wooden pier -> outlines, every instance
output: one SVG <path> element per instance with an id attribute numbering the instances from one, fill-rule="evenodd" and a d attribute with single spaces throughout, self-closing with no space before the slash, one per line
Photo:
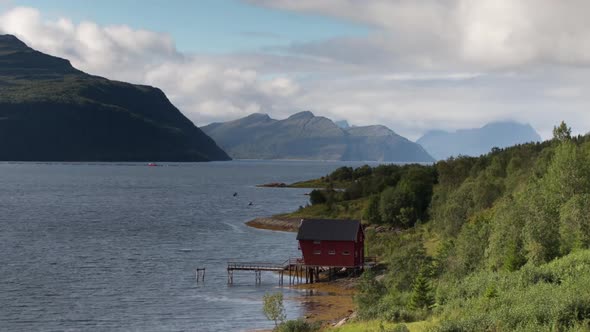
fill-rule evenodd
<path id="1" fill-rule="evenodd" d="M 268 271 L 275 272 L 279 273 L 279 284 L 282 285 L 284 277 L 285 269 L 285 265 L 283 264 L 268 263 L 252 262 L 228 262 L 227 270 L 228 272 L 228 284 L 233 284 L 234 271 L 255 271 L 255 276 L 256 284 L 261 284 L 261 275 L 262 271 Z"/>
<path id="2" fill-rule="evenodd" d="M 261 284 L 261 275 L 263 271 L 267 271 L 274 272 L 279 274 L 279 285 L 283 285 L 285 274 L 287 274 L 289 281 L 289 285 L 304 283 L 312 283 L 320 281 L 320 273 L 326 272 L 330 281 L 336 273 L 342 269 L 351 269 L 356 272 L 364 267 L 329 267 L 313 265 L 306 265 L 302 258 L 291 258 L 282 263 L 241 262 L 228 262 L 227 266 L 228 278 L 227 280 L 228 284 L 233 284 L 235 271 L 251 271 L 255 272 L 255 280 L 256 284 Z"/>

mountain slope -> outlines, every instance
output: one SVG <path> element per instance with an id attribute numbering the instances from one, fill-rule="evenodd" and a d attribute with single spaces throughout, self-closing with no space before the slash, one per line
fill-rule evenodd
<path id="1" fill-rule="evenodd" d="M 0 35 L 0 160 L 75 161 L 192 161 L 225 160 L 230 158 L 214 142 L 173 106 L 162 91 L 156 88 L 114 81 L 84 73 L 72 67 L 69 61 L 33 50 L 12 35 Z"/>
<path id="2" fill-rule="evenodd" d="M 430 131 L 420 138 L 416 142 L 424 147 L 432 156 L 438 160 L 460 155 L 477 156 L 487 153 L 494 147 L 501 148 L 523 143 L 541 141 L 539 134 L 528 124 L 522 124 L 514 122 L 498 122 L 488 124 L 480 128 L 468 129 L 459 130 L 455 132 L 449 132 L 438 130 Z"/>
<path id="3" fill-rule="evenodd" d="M 267 114 L 253 114 L 240 119 L 223 123 L 214 123 L 202 128 L 205 132 L 216 140 L 233 158 L 244 159 L 300 159 L 323 160 L 348 160 L 410 162 L 429 162 L 433 160 L 420 146 L 396 134 L 385 126 L 374 126 L 342 128 L 328 118 L 315 116 L 312 112 L 305 111 L 297 113 L 284 120 L 271 119 Z"/>

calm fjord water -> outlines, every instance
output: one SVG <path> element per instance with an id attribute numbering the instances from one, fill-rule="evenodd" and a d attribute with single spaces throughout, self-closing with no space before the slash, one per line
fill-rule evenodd
<path id="1" fill-rule="evenodd" d="M 231 260 L 246 260 L 280 262 L 298 253 L 294 234 L 251 229 L 243 223 L 255 217 L 290 211 L 307 202 L 306 189 L 255 188 L 256 184 L 278 181 L 291 182 L 325 175 L 344 163 L 330 162 L 233 161 L 207 163 L 167 164 L 162 167 L 148 167 L 137 164 L 22 164 L 0 163 L 0 331 L 237 331 L 273 326 L 262 316 L 262 294 L 281 289 L 286 295 L 288 317 L 294 319 L 301 314 L 300 304 L 290 299 L 298 295 L 296 290 L 278 287 L 277 276 L 263 272 L 262 285 L 256 286 L 253 272 L 235 273 L 233 286 L 227 286 L 226 261 Z M 195 267 L 207 267 L 205 283 L 197 283 L 194 274 Z"/>

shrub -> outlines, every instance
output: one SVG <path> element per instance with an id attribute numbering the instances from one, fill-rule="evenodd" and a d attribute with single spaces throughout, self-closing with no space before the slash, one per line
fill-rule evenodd
<path id="1" fill-rule="evenodd" d="M 323 192 L 320 190 L 319 190 L 315 189 L 317 190 L 312 190 L 310 194 L 310 203 L 313 205 L 326 203 L 327 199 Z"/>
<path id="2" fill-rule="evenodd" d="M 278 326 L 278 332 L 314 332 L 319 330 L 321 326 L 319 322 L 310 323 L 302 319 L 292 320 L 286 321 L 282 323 Z"/>
<path id="3" fill-rule="evenodd" d="M 397 324 L 392 330 L 391 328 L 391 332 L 411 332 L 405 324 Z"/>
<path id="4" fill-rule="evenodd" d="M 263 298 L 263 312 L 267 319 L 274 321 L 276 328 L 279 322 L 283 322 L 285 320 L 286 316 L 285 310 L 283 302 L 283 294 L 280 292 L 272 294 L 265 294 Z"/>

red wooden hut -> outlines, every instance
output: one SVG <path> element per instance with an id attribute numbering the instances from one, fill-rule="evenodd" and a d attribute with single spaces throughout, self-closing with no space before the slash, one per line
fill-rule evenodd
<path id="1" fill-rule="evenodd" d="M 358 220 L 340 220 L 318 219 L 303 219 L 299 228 L 297 239 L 302 252 L 305 265 L 313 266 L 332 267 L 362 267 L 364 263 L 364 233 L 361 224 Z"/>

